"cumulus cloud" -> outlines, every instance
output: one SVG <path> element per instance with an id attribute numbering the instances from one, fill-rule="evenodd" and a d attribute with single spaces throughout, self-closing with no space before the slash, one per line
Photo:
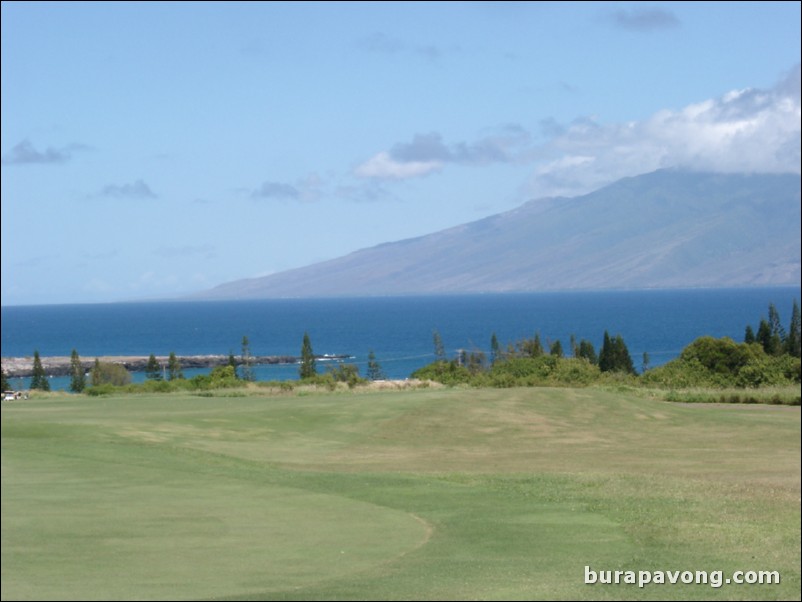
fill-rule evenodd
<path id="1" fill-rule="evenodd" d="M 614 25 L 619 28 L 632 31 L 641 31 L 643 32 L 675 28 L 680 25 L 680 21 L 674 14 L 664 9 L 657 7 L 651 7 L 649 8 L 634 8 L 627 10 L 619 10 L 612 13 L 611 20 Z"/>
<path id="2" fill-rule="evenodd" d="M 389 151 L 381 151 L 358 166 L 354 171 L 356 176 L 364 178 L 389 179 L 404 179 L 423 176 L 439 171 L 447 164 L 468 165 L 486 165 L 494 163 L 506 163 L 516 160 L 520 151 L 530 139 L 525 129 L 517 125 L 508 125 L 474 142 L 460 142 L 447 145 L 439 133 L 416 134 L 411 142 L 394 144 Z"/>
<path id="3" fill-rule="evenodd" d="M 134 183 L 121 185 L 111 184 L 105 186 L 101 191 L 99 196 L 111 198 L 126 199 L 152 199 L 159 198 L 142 179 L 138 179 Z"/>
<path id="4" fill-rule="evenodd" d="M 36 149 L 32 143 L 26 139 L 14 146 L 9 153 L 2 157 L 2 165 L 50 164 L 60 164 L 65 163 L 71 159 L 73 152 L 86 149 L 86 145 L 76 144 L 72 144 L 65 147 L 59 148 L 48 147 L 41 151 Z"/>
<path id="5" fill-rule="evenodd" d="M 606 124 L 590 118 L 579 119 L 561 129 L 549 124 L 556 135 L 545 145 L 537 150 L 537 155 L 548 159 L 538 166 L 529 183 L 529 192 L 534 195 L 557 194 L 580 194 L 620 178 L 668 167 L 724 172 L 800 172 L 800 66 L 798 65 L 772 89 L 748 89 L 731 91 L 718 98 L 689 105 L 679 110 L 663 110 L 642 121 Z"/>

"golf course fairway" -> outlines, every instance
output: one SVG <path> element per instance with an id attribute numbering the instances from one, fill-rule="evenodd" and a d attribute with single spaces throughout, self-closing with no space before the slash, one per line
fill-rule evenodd
<path id="1" fill-rule="evenodd" d="M 255 387 L 198 396 L 187 393 L 90 397 L 60 393 L 2 405 L 2 600 L 243 599 L 800 599 L 800 407 L 668 403 L 635 391 L 597 388 L 427 389 L 396 391 L 298 392 L 274 395 Z M 647 583 L 586 583 L 587 572 L 720 571 L 723 579 L 759 571 L 776 572 L 780 583 Z"/>

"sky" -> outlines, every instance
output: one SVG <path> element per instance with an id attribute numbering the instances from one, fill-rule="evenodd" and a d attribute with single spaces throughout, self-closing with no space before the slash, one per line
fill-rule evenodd
<path id="1" fill-rule="evenodd" d="M 502 212 L 534 199 L 583 194 L 622 178 L 669 167 L 724 172 L 800 172 L 800 2 L 377 2 L 256 2 L 2 3 L 1 112 L 2 305 L 93 303 L 178 297 L 238 279 L 262 276 L 340 256 L 376 244 L 418 236 Z"/>

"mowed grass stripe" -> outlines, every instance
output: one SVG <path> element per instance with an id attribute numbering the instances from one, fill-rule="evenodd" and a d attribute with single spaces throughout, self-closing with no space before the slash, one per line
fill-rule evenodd
<path id="1" fill-rule="evenodd" d="M 196 454 L 191 457 L 152 445 L 98 443 L 59 436 L 59 444 L 42 449 L 39 435 L 32 442 L 4 432 L 2 517 L 3 599 L 193 599 L 259 591 L 291 589 L 370 568 L 389 561 L 425 543 L 430 530 L 417 516 L 345 497 L 260 481 L 251 466 L 239 471 L 229 462 L 215 464 Z"/>
<path id="2" fill-rule="evenodd" d="M 511 390 L 450 390 L 269 397 L 199 398 L 176 395 L 93 399 L 58 397 L 3 407 L 3 598 L 62 598 L 433 599 L 770 599 L 799 597 L 800 425 L 799 408 L 684 406 L 598 389 L 515 389 Z M 601 569 L 780 570 L 784 583 L 771 587 L 656 586 L 642 589 L 583 585 L 584 565 Z"/>

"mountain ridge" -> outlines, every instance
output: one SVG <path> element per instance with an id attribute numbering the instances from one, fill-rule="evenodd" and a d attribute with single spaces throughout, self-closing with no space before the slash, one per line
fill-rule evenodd
<path id="1" fill-rule="evenodd" d="M 661 170 L 619 180 L 591 193 L 574 197 L 552 197 L 526 202 L 517 208 L 433 233 L 369 247 L 333 259 L 263 277 L 228 282 L 189 297 L 195 299 L 245 299 L 295 297 L 321 297 L 573 290 L 759 286 L 800 284 L 800 176 L 796 174 L 728 174 Z"/>

